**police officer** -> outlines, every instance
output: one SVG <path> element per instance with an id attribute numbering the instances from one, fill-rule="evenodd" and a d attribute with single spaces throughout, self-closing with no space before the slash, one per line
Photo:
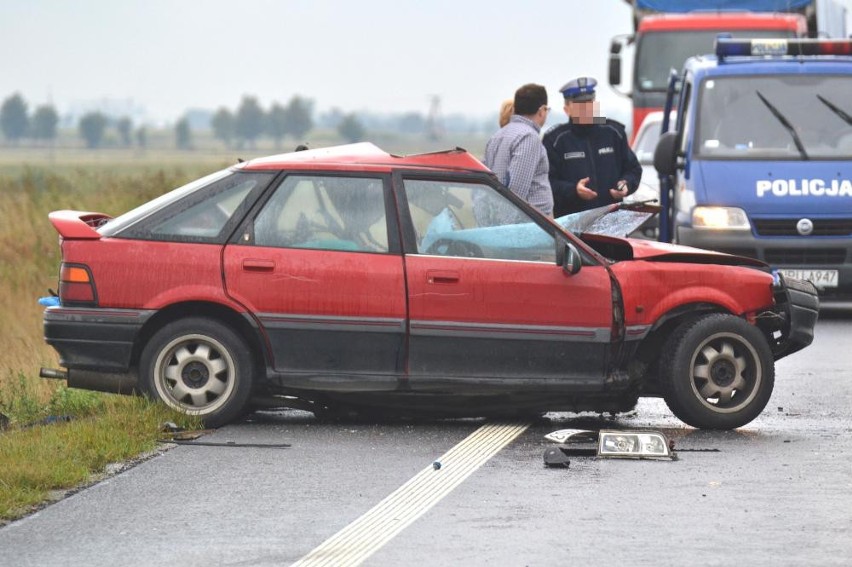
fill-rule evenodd
<path id="1" fill-rule="evenodd" d="M 554 199 L 554 216 L 557 217 L 617 202 L 636 191 L 641 180 L 642 168 L 635 155 L 629 146 L 624 126 L 618 122 L 598 116 L 598 104 L 595 100 L 595 89 L 597 82 L 594 78 L 580 77 L 567 83 L 560 89 L 565 101 L 564 110 L 569 118 L 568 122 L 550 129 L 542 138 L 549 159 L 549 178 Z"/>

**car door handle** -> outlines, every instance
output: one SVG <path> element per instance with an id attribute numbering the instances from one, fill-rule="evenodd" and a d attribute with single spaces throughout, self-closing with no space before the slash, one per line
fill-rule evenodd
<path id="1" fill-rule="evenodd" d="M 460 273 L 453 271 L 427 271 L 427 283 L 434 284 L 447 284 L 458 283 L 460 280 Z"/>
<path id="2" fill-rule="evenodd" d="M 269 260 L 249 259 L 245 259 L 242 263 L 242 267 L 244 271 L 267 272 L 272 272 L 275 267 L 275 263 Z"/>

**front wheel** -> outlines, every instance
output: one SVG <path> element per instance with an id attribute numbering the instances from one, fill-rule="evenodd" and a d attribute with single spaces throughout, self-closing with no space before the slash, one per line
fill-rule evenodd
<path id="1" fill-rule="evenodd" d="M 254 364 L 247 345 L 232 329 L 212 319 L 200 318 L 187 318 L 170 323 L 155 333 L 143 350 L 140 362 L 140 386 L 148 396 L 162 401 L 168 406 L 191 415 L 198 415 L 208 427 L 218 427 L 231 421 L 244 412 L 249 399 L 254 371 Z"/>
<path id="2" fill-rule="evenodd" d="M 664 398 L 669 408 L 679 419 L 694 427 L 708 429 L 734 429 L 750 422 L 760 414 L 769 401 L 774 385 L 774 361 L 767 341 L 760 330 L 739 317 L 722 314 L 713 314 L 685 323 L 676 329 L 664 346 L 660 363 Z"/>

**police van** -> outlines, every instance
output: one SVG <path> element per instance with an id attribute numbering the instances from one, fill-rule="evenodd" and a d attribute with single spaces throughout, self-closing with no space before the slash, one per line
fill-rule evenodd
<path id="1" fill-rule="evenodd" d="M 666 111 L 677 108 L 675 124 L 664 119 L 663 132 L 655 153 L 655 165 L 661 177 L 661 240 L 761 259 L 776 273 L 812 281 L 823 294 L 852 294 L 852 40 L 779 39 L 775 40 L 744 40 L 719 37 L 714 55 L 690 58 L 686 63 L 682 74 L 671 77 Z"/>

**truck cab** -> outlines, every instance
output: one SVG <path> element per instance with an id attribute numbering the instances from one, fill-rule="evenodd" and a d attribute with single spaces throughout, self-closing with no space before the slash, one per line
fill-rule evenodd
<path id="1" fill-rule="evenodd" d="M 823 294 L 852 294 L 852 97 L 852 40 L 746 40 L 719 38 L 714 55 L 689 58 L 680 77 L 670 83 L 670 105 L 677 107 L 677 119 L 670 131 L 662 135 L 655 154 L 655 165 L 667 186 L 661 191 L 663 240 L 760 259 L 770 266 L 771 271 L 813 282 Z"/>
<path id="2" fill-rule="evenodd" d="M 740 12 L 695 12 L 679 14 L 669 13 L 647 15 L 638 20 L 635 34 L 618 36 L 613 39 L 610 50 L 609 82 L 617 92 L 632 99 L 633 110 L 632 121 L 632 131 L 635 135 L 647 114 L 662 110 L 665 102 L 668 79 L 671 69 L 680 69 L 688 57 L 709 52 L 717 35 L 721 33 L 730 33 L 733 37 L 754 38 L 793 38 L 807 35 L 806 17 L 800 14 Z M 632 48 L 633 62 L 629 79 L 622 80 L 622 53 L 628 47 Z M 625 91 L 622 87 L 622 82 L 630 85 Z"/>
<path id="3" fill-rule="evenodd" d="M 709 2 L 705 0 L 624 0 L 631 8 L 634 33 L 617 35 L 611 40 L 609 66 L 609 83 L 616 92 L 633 100 L 633 120 L 629 128 L 635 135 L 647 114 L 663 108 L 668 75 L 671 69 L 681 69 L 686 58 L 711 52 L 715 37 L 720 33 L 730 33 L 732 37 L 749 38 L 846 38 L 847 10 L 843 0 L 729 0 Z"/>

